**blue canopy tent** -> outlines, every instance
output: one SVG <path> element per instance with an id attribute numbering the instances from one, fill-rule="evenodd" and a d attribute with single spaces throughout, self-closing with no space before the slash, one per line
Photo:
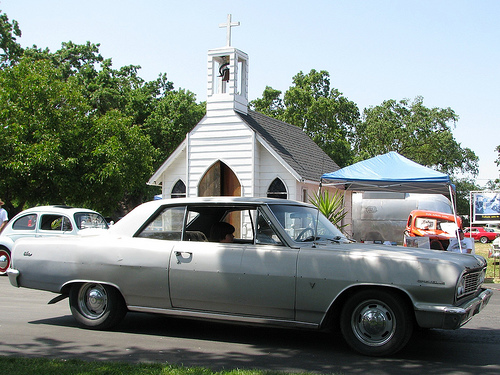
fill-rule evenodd
<path id="1" fill-rule="evenodd" d="M 356 191 L 381 191 L 386 192 L 442 194 L 450 196 L 452 207 L 456 223 L 455 189 L 450 180 L 448 175 L 423 166 L 402 156 L 395 152 L 390 152 L 354 164 L 330 173 L 323 174 L 321 178 L 321 184 L 334 185 L 341 189 Z"/>
<path id="2" fill-rule="evenodd" d="M 433 193 L 451 195 L 455 191 L 448 175 L 423 166 L 413 161 L 406 158 L 395 152 L 391 152 L 368 159 L 330 173 L 323 174 L 321 178 L 321 182 L 330 185 L 339 185 L 346 190 L 361 191 L 380 191 L 414 193 Z"/>

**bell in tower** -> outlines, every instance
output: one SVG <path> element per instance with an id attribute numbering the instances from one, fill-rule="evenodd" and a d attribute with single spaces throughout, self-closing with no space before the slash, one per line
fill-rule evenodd
<path id="1" fill-rule="evenodd" d="M 227 33 L 226 46 L 208 51 L 208 69 L 207 102 L 207 117 L 221 115 L 221 111 L 229 110 L 235 110 L 247 114 L 248 98 L 248 55 L 245 53 L 231 46 L 231 27 L 239 26 L 239 22 L 231 22 L 231 15 L 228 15 L 228 20 L 226 24 L 218 25 L 221 27 L 227 27 Z"/>

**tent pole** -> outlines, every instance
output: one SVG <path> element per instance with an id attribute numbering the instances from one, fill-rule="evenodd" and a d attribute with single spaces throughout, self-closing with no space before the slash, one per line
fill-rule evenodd
<path id="1" fill-rule="evenodd" d="M 457 224 L 457 229 L 455 232 L 455 233 L 457 236 L 457 240 L 459 245 L 460 251 L 461 252 L 463 251 L 462 246 L 461 240 L 460 240 L 458 231 L 459 227 L 458 222 L 456 210 L 456 197 L 454 194 L 451 184 L 448 185 L 449 189 L 452 206 L 453 213 L 455 220 L 456 226 Z"/>

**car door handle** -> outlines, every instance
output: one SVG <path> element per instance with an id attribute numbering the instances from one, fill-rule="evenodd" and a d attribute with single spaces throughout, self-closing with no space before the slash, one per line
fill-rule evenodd
<path id="1" fill-rule="evenodd" d="M 176 251 L 175 254 L 177 257 L 181 257 L 184 255 L 182 254 L 187 254 L 189 258 L 190 257 L 192 256 L 192 252 L 188 252 Z"/>
<path id="2" fill-rule="evenodd" d="M 189 263 L 191 261 L 192 257 L 192 252 L 176 251 L 175 250 L 175 255 L 177 259 L 177 264 L 185 263 Z"/>

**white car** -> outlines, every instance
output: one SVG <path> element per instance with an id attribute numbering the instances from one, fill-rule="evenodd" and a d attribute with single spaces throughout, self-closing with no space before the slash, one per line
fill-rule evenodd
<path id="1" fill-rule="evenodd" d="M 102 215 L 92 210 L 81 208 L 76 208 L 60 205 L 53 206 L 41 206 L 28 209 L 18 214 L 9 222 L 0 235 L 0 275 L 5 274 L 9 266 L 11 252 L 15 241 L 21 238 L 28 237 L 45 237 L 61 235 L 75 235 L 83 229 L 91 228 L 108 229 L 108 225 Z"/>

